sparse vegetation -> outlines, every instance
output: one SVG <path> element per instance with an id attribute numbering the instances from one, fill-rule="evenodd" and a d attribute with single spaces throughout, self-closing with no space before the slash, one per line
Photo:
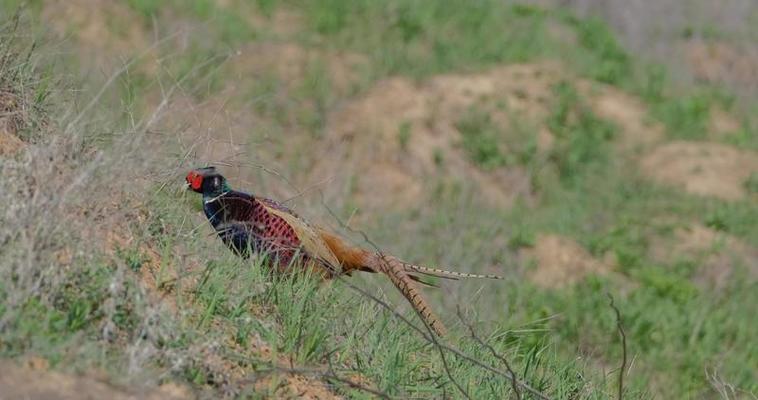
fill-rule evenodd
<path id="1" fill-rule="evenodd" d="M 608 166 L 609 156 L 608 145 L 615 133 L 615 128 L 612 124 L 597 117 L 587 105 L 570 83 L 562 82 L 553 87 L 553 92 L 556 98 L 556 104 L 547 122 L 548 126 L 555 135 L 557 142 L 551 156 L 557 167 L 562 178 L 566 181 L 570 181 L 589 170 L 606 167 Z"/>
<path id="2" fill-rule="evenodd" d="M 620 311 L 631 361 L 625 371 L 624 398 L 731 398 L 758 393 L 754 366 L 758 361 L 753 304 L 758 304 L 756 171 L 727 200 L 653 182 L 639 167 L 640 155 L 669 140 L 716 142 L 745 150 L 741 169 L 757 168 L 754 102 L 713 84 L 684 86 L 666 66 L 646 62 L 620 44 L 603 19 L 579 17 L 570 10 L 494 1 L 450 2 L 319 0 L 192 2 L 130 0 L 123 5 L 105 0 L 82 19 L 73 5 L 63 42 L 52 39 L 57 32 L 37 29 L 52 17 L 44 2 L 35 2 L 10 19 L 19 2 L 0 0 L 0 176 L 4 218 L 0 233 L 0 356 L 20 361 L 38 356 L 54 370 L 87 373 L 100 370 L 115 384 L 138 387 L 177 382 L 197 397 L 258 398 L 337 395 L 352 398 L 501 398 L 514 395 L 513 381 L 495 371 L 512 370 L 520 381 L 551 398 L 615 398 L 622 348 L 608 294 Z M 452 332 L 443 342 L 471 359 L 443 350 L 402 319 L 421 325 L 391 289 L 371 275 L 321 283 L 306 274 L 272 275 L 264 258 L 238 259 L 218 242 L 199 213 L 200 205 L 178 185 L 187 168 L 210 162 L 228 170 L 236 187 L 289 201 L 303 215 L 330 222 L 358 242 L 363 236 L 404 259 L 470 272 L 504 274 L 505 281 L 434 281 L 442 287 L 426 291 Z M 619 143 L 637 134 L 623 121 L 629 106 L 616 91 L 639 101 L 646 127 L 662 126 L 662 139 L 628 148 Z M 154 41 L 152 51 L 108 39 L 126 29 L 96 21 L 104 15 L 117 20 L 121 13 L 143 19 L 139 30 Z M 76 81 L 77 72 L 107 68 L 96 60 L 56 61 L 51 54 L 73 54 L 94 47 L 110 60 L 133 61 L 128 67 Z M 523 85 L 471 99 L 493 80 L 479 79 L 483 70 L 516 63 L 524 66 L 512 75 Z M 544 259 L 565 261 L 572 283 L 535 281 Z M 712 127 L 715 106 L 734 118 L 739 128 L 718 136 Z M 468 87 L 447 98 L 447 86 L 434 92 L 440 99 L 401 91 L 462 83 Z M 373 110 L 387 110 L 364 131 L 358 120 Z M 546 234 L 571 244 L 571 250 L 544 245 Z"/>
<path id="3" fill-rule="evenodd" d="M 478 165 L 486 169 L 491 169 L 505 165 L 506 159 L 500 148 L 502 146 L 498 139 L 503 135 L 492 122 L 488 113 L 472 108 L 459 120 L 456 126 L 462 137 L 462 145 L 472 160 Z"/>

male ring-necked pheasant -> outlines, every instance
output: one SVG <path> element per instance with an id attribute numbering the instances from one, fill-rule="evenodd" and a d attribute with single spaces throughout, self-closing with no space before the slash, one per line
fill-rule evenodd
<path id="1" fill-rule="evenodd" d="M 252 252 L 266 254 L 275 266 L 283 272 L 294 266 L 310 268 L 327 279 L 343 274 L 349 275 L 354 271 L 379 272 L 385 274 L 422 317 L 427 325 L 442 337 L 446 329 L 417 289 L 416 282 L 422 282 L 416 274 L 424 274 L 453 279 L 460 278 L 501 278 L 493 275 L 478 275 L 461 273 L 420 266 L 404 262 L 390 255 L 369 251 L 352 245 L 335 235 L 308 223 L 288 208 L 278 202 L 237 191 L 231 189 L 226 179 L 212 167 L 191 170 L 185 178 L 190 189 L 203 195 L 203 207 L 205 214 L 223 242 L 239 255 L 246 257 Z"/>

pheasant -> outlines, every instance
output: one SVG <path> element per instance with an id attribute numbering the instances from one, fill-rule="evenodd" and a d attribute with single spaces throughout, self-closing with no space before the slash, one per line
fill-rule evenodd
<path id="1" fill-rule="evenodd" d="M 498 276 L 460 273 L 410 264 L 390 255 L 366 250 L 348 243 L 342 238 L 319 227 L 312 225 L 285 206 L 276 201 L 232 190 L 227 181 L 213 166 L 191 170 L 185 178 L 189 189 L 202 194 L 204 213 L 223 242 L 240 256 L 247 257 L 252 253 L 265 254 L 277 270 L 285 273 L 297 267 L 308 268 L 326 279 L 359 271 L 385 274 L 419 314 L 427 325 L 439 336 L 445 336 L 446 329 L 419 291 L 417 283 L 430 285 L 419 278 L 418 274 L 434 276 L 450 279 L 467 278 L 482 278 L 503 279 Z"/>

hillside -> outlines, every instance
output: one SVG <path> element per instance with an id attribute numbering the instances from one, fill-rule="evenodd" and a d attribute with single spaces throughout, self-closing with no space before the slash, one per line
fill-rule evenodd
<path id="1" fill-rule="evenodd" d="M 0 1 L 0 199 L 5 204 L 0 235 L 0 391 L 13 398 L 314 398 L 617 398 L 621 371 L 624 398 L 752 398 L 758 393 L 758 323 L 751 317 L 758 295 L 758 123 L 754 53 L 722 50 L 743 45 L 755 33 L 710 26 L 712 36 L 682 34 L 676 48 L 720 48 L 667 61 L 638 50 L 627 24 L 623 43 L 605 21 L 576 8 L 494 2 L 244 1 L 75 0 L 39 2 Z M 311 220 L 368 249 L 376 247 L 415 263 L 506 277 L 504 281 L 438 280 L 425 292 L 451 332 L 444 340 L 432 339 L 402 297 L 380 276 L 356 276 L 322 284 L 310 275 L 274 276 L 263 259 L 238 259 L 219 242 L 201 211 L 201 199 L 181 186 L 189 168 L 217 165 L 237 189 L 280 200 Z"/>

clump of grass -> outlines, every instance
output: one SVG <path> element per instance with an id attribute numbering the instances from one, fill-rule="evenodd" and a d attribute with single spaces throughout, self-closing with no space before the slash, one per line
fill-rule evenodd
<path id="1" fill-rule="evenodd" d="M 466 4 L 452 4 L 438 1 L 423 3 L 400 1 L 394 3 L 348 2 L 337 0 L 311 2 L 291 2 L 303 7 L 304 13 L 314 31 L 333 40 L 341 46 L 368 52 L 375 61 L 378 76 L 400 73 L 418 77 L 474 64 L 488 64 L 507 61 L 522 61 L 540 53 L 549 45 L 543 30 L 546 14 L 536 7 L 524 6 L 510 7 L 488 0 L 472 7 Z M 467 32 L 467 35 L 450 35 L 450 31 Z M 507 37 L 509 40 L 493 41 L 491 37 Z"/>
<path id="2" fill-rule="evenodd" d="M 24 46 L 19 42 L 16 31 L 20 22 L 21 15 L 17 13 L 13 21 L 0 21 L 10 25 L 0 26 L 0 38 L 3 42 L 0 46 L 0 125 L 0 129 L 7 130 L 7 133 L 29 140 L 37 139 L 42 134 L 46 124 L 45 118 L 48 105 L 48 99 L 51 93 L 50 88 L 52 79 L 50 74 L 35 68 L 34 46 Z"/>
<path id="3" fill-rule="evenodd" d="M 488 112 L 472 107 L 457 121 L 456 126 L 462 137 L 462 145 L 471 160 L 477 165 L 485 169 L 493 169 L 502 166 L 506 164 L 506 158 L 500 148 L 501 144 L 500 133 L 496 125 L 492 122 L 490 114 Z"/>
<path id="4" fill-rule="evenodd" d="M 72 95 L 50 81 L 38 57 L 39 48 L 26 52 L 16 51 L 27 37 L 19 25 L 14 25 L 3 33 L 1 76 L 4 90 L 9 90 L 21 108 L 33 116 L 23 127 L 30 140 L 17 156 L 4 156 L 0 168 L 0 184 L 11 189 L 0 192 L 0 200 L 5 204 L 0 237 L 0 355 L 18 357 L 34 354 L 47 358 L 54 367 L 65 369 L 94 367 L 116 372 L 125 377 L 128 364 L 139 365 L 147 358 L 128 351 L 128 347 L 143 340 L 153 329 L 145 326 L 156 311 L 144 301 L 144 293 L 135 280 L 126 274 L 127 263 L 135 260 L 108 256 L 103 250 L 108 230 L 126 232 L 134 212 L 122 189 L 126 181 L 136 190 L 135 178 L 148 164 L 149 152 L 135 147 L 141 143 L 146 127 L 104 128 L 102 120 L 94 121 L 91 112 L 110 121 L 118 120 L 117 113 L 110 113 L 96 107 L 107 87 L 81 109 L 70 106 L 79 102 L 63 95 Z M 106 139 L 94 132 L 112 132 L 117 129 L 125 135 L 114 134 Z M 114 199 L 118 199 L 122 207 L 111 209 Z"/>
<path id="5" fill-rule="evenodd" d="M 619 219 L 614 226 L 610 227 L 607 231 L 601 232 L 589 239 L 589 248 L 593 253 L 599 257 L 603 257 L 608 251 L 612 252 L 616 261 L 621 269 L 627 271 L 642 265 L 646 256 L 648 247 L 647 236 L 644 230 L 645 222 L 641 221 Z"/>
<path id="6" fill-rule="evenodd" d="M 688 139 L 701 139 L 705 137 L 707 133 L 710 111 L 712 102 L 711 98 L 703 94 L 696 94 L 687 96 L 674 98 L 670 99 L 659 104 L 655 109 L 654 113 L 659 119 L 665 123 L 668 129 L 668 133 L 675 138 Z"/>
<path id="7" fill-rule="evenodd" d="M 583 101 L 574 87 L 570 83 L 563 81 L 552 88 L 557 100 L 547 121 L 547 125 L 556 137 L 556 143 L 551 152 L 551 159 L 556 165 L 563 181 L 571 184 L 588 171 L 606 164 L 609 160 L 608 144 L 614 137 L 616 130 L 615 126 L 608 122 L 597 117 Z"/>
<path id="8" fill-rule="evenodd" d="M 133 9 L 142 15 L 147 26 L 152 22 L 152 17 L 158 17 L 160 13 L 169 8 L 175 13 L 197 19 L 204 22 L 211 28 L 211 32 L 217 35 L 217 39 L 224 44 L 238 44 L 253 39 L 256 33 L 244 18 L 239 14 L 225 7 L 219 6 L 216 2 L 209 0 L 175 1 L 144 0 L 128 0 L 127 4 Z"/>
<path id="9" fill-rule="evenodd" d="M 753 172 L 744 183 L 744 185 L 747 191 L 752 194 L 758 194 L 758 172 Z"/>
<path id="10" fill-rule="evenodd" d="M 405 151 L 408 147 L 408 144 L 410 140 L 412 131 L 412 126 L 410 122 L 406 121 L 402 123 L 398 126 L 398 131 L 397 135 L 399 144 L 401 149 Z"/>
<path id="11" fill-rule="evenodd" d="M 301 125 L 305 126 L 315 137 L 321 136 L 322 130 L 326 123 L 327 114 L 333 101 L 332 85 L 331 78 L 324 63 L 319 59 L 308 64 L 304 79 L 296 92 L 295 97 L 303 99 L 298 114 Z"/>
<path id="12" fill-rule="evenodd" d="M 579 44 L 585 48 L 591 56 L 581 61 L 588 63 L 589 76 L 601 82 L 618 85 L 626 81 L 632 73 L 632 65 L 630 57 L 617 40 L 610 27 L 603 21 L 595 17 L 580 19 L 566 13 L 564 20 L 576 30 Z"/>

